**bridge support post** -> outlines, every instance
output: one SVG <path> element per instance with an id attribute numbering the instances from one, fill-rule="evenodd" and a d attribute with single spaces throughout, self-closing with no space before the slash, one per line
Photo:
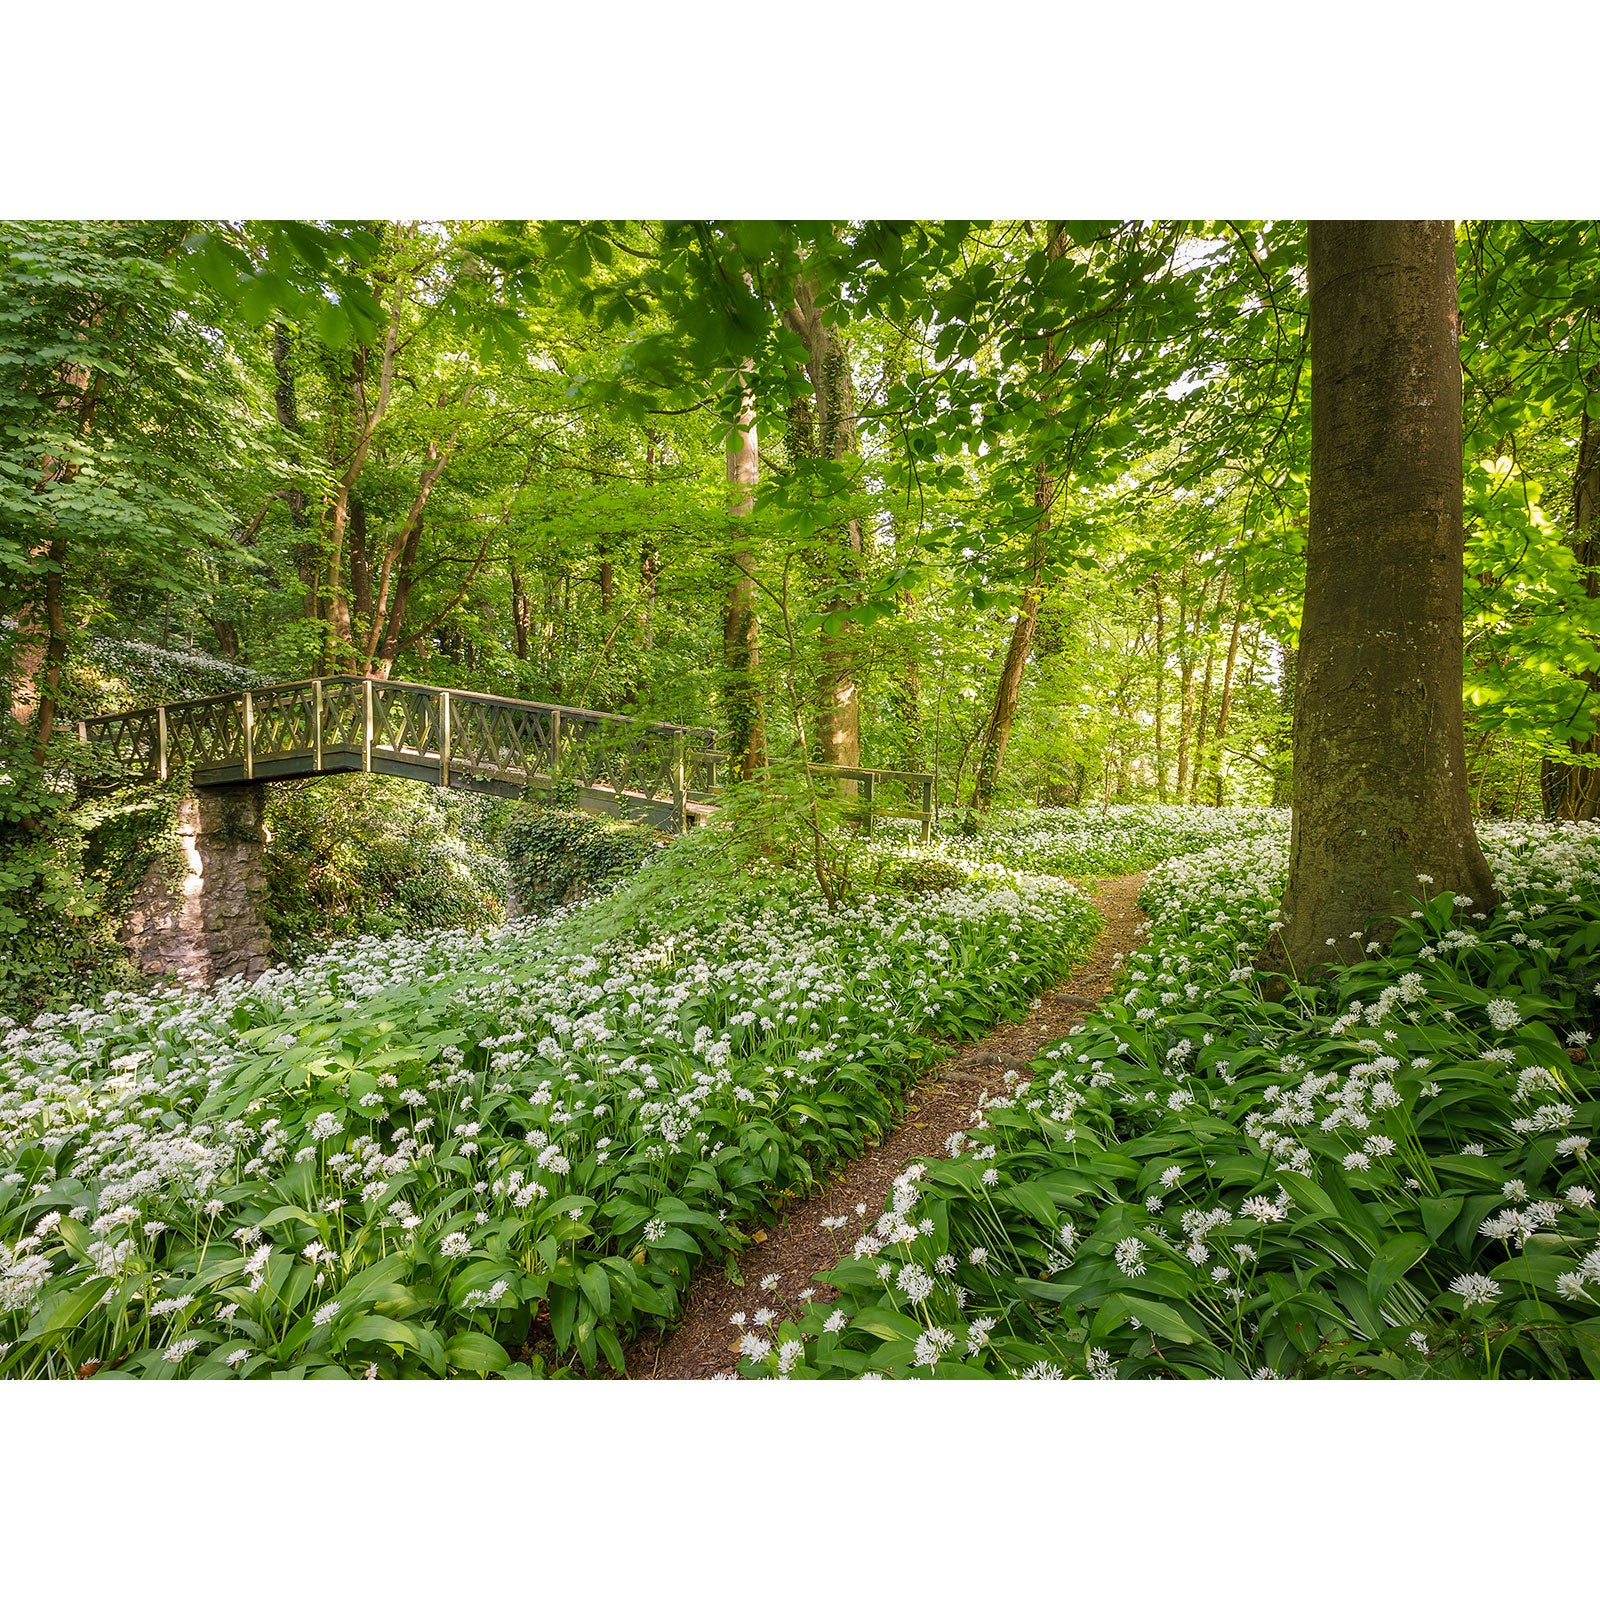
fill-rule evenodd
<path id="1" fill-rule="evenodd" d="M 148 976 L 172 976 L 203 984 L 230 977 L 254 978 L 271 964 L 271 943 L 260 905 L 265 889 L 264 783 L 256 782 L 200 789 L 180 802 L 177 833 L 183 868 L 168 860 L 153 863 L 134 896 L 124 929 L 124 941 L 137 967 Z"/>

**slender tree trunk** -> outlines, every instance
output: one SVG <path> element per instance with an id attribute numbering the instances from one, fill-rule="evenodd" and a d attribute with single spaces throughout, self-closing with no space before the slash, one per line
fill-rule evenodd
<path id="1" fill-rule="evenodd" d="M 1242 583 L 1232 622 L 1219 705 L 1213 749 L 1213 804 L 1220 808 L 1224 803 L 1224 775 L 1225 743 L 1231 712 L 1234 682 L 1244 608 L 1244 593 Z"/>
<path id="2" fill-rule="evenodd" d="M 1596 429 L 1585 412 L 1582 422 L 1574 484 L 1572 550 L 1584 573 L 1585 594 L 1591 601 L 1600 595 L 1600 429 Z M 1600 817 L 1600 766 L 1556 761 L 1546 758 L 1541 767 L 1540 784 L 1545 816 L 1569 820 L 1594 820 Z M 1573 755 L 1600 758 L 1600 733 L 1568 741 Z M 1600 676 L 1591 670 L 1584 674 L 1591 710 L 1600 705 Z"/>
<path id="3" fill-rule="evenodd" d="M 364 500 L 354 494 L 351 499 L 348 530 L 350 577 L 350 594 L 354 615 L 363 619 L 370 625 L 374 618 L 371 563 L 368 542 L 368 527 Z"/>
<path id="4" fill-rule="evenodd" d="M 974 798 L 979 809 L 988 809 L 994 799 L 1019 699 L 1024 670 L 1036 631 L 1056 486 L 1050 463 L 1043 458 L 1035 466 L 1034 498 L 1036 517 L 1031 538 L 1028 590 L 1013 630 L 985 732 Z M 1048 407 L 1061 361 L 1053 328 L 1045 333 L 1040 358 L 1040 389 Z M 1051 222 L 1047 231 L 1047 258 L 1053 262 L 1065 256 L 1069 243 L 1061 222 Z"/>
<path id="5" fill-rule="evenodd" d="M 285 496 L 294 537 L 293 558 L 303 586 L 302 606 L 307 619 L 313 619 L 318 615 L 317 594 L 320 566 L 317 544 L 310 536 L 310 523 L 304 492 L 296 485 L 291 485 Z M 272 354 L 275 376 L 274 399 L 277 421 L 285 432 L 298 439 L 301 431 L 298 416 L 295 378 L 292 361 L 293 341 L 291 330 L 285 323 L 274 324 Z M 297 467 L 301 460 L 298 448 L 291 447 L 284 453 L 290 464 Z"/>
<path id="6" fill-rule="evenodd" d="M 763 699 L 759 671 L 759 620 L 755 605 L 755 560 L 746 523 L 753 511 L 759 468 L 754 397 L 746 389 L 738 427 L 730 433 L 726 449 L 726 470 L 730 493 L 729 581 L 724 610 L 723 687 L 731 776 L 748 780 L 765 761 Z"/>
<path id="7" fill-rule="evenodd" d="M 1189 634 L 1189 603 L 1186 589 L 1180 586 L 1178 627 L 1180 680 L 1179 720 L 1175 801 L 1180 805 L 1184 804 L 1188 787 L 1190 744 L 1192 732 L 1194 663 Z"/>
<path id="8" fill-rule="evenodd" d="M 369 396 L 366 382 L 367 368 L 372 352 L 364 346 L 357 351 L 351 380 L 352 396 L 361 419 L 350 454 L 338 476 L 328 507 L 330 534 L 324 569 L 324 618 L 335 647 L 342 646 L 345 658 L 353 665 L 357 654 L 352 628 L 349 592 L 345 583 L 346 545 L 354 489 L 364 468 L 375 434 L 387 411 L 392 395 L 399 339 L 399 306 L 390 315 L 379 360 L 376 396 Z"/>
<path id="9" fill-rule="evenodd" d="M 62 671 L 67 653 L 67 636 L 64 601 L 64 574 L 67 554 L 65 541 L 58 538 L 49 543 L 48 556 L 51 565 L 45 576 L 45 612 L 48 634 L 43 660 L 43 671 L 36 714 L 35 733 L 35 752 L 42 758 L 53 732 Z"/>
<path id="10" fill-rule="evenodd" d="M 648 531 L 641 544 L 640 557 L 640 581 L 643 598 L 642 611 L 642 651 L 647 658 L 654 647 L 654 617 L 660 568 L 658 548 Z M 652 429 L 645 429 L 646 442 L 645 459 L 647 485 L 654 488 L 659 436 Z"/>
<path id="11" fill-rule="evenodd" d="M 1333 959 L 1351 959 L 1367 938 L 1386 942 L 1418 892 L 1456 891 L 1487 911 L 1496 895 L 1473 829 L 1467 788 L 1462 700 L 1464 550 L 1461 385 L 1453 223 L 1311 222 L 1309 256 L 1312 411 L 1311 506 L 1294 743 L 1296 793 L 1284 922 L 1263 959 L 1304 975 Z"/>
<path id="12" fill-rule="evenodd" d="M 528 660 L 532 605 L 515 558 L 508 561 L 512 595 L 511 611 L 515 640 L 515 648 L 518 659 L 524 661 Z"/>
<path id="13" fill-rule="evenodd" d="M 415 573 L 415 565 L 423 532 L 424 516 L 419 512 L 412 520 L 395 571 L 394 591 L 384 623 L 384 632 L 371 670 L 384 679 L 390 677 L 403 635 Z"/>
<path id="14" fill-rule="evenodd" d="M 1029 589 L 1011 635 L 980 753 L 973 802 L 978 809 L 987 810 L 993 803 L 1020 695 L 1020 689 L 1037 622 L 1040 593 L 1036 581 Z M 1048 476 L 1041 466 L 1037 475 L 1048 485 Z M 1047 502 L 1040 515 L 1047 515 Z M 1036 504 L 1041 491 L 1036 488 Z"/>
<path id="15" fill-rule="evenodd" d="M 1215 661 L 1215 639 L 1208 639 L 1198 708 L 1195 723 L 1195 747 L 1188 804 L 1196 806 L 1199 802 L 1201 785 L 1207 762 L 1207 747 L 1206 743 Z"/>
<path id="16" fill-rule="evenodd" d="M 1165 617 L 1159 575 L 1154 575 L 1151 580 L 1154 597 L 1155 622 L 1154 635 L 1154 661 L 1155 667 L 1153 726 L 1158 802 L 1167 804 L 1166 762 L 1163 736 L 1166 654 Z"/>
<path id="17" fill-rule="evenodd" d="M 836 331 L 824 320 L 813 284 L 803 273 L 794 285 L 793 303 L 784 312 L 785 323 L 801 340 L 807 352 L 805 365 L 814 396 L 814 415 L 791 410 L 791 438 L 813 441 L 816 454 L 838 462 L 859 452 L 855 394 L 847 349 Z M 823 632 L 819 648 L 816 755 L 817 762 L 852 767 L 860 764 L 859 630 L 848 623 Z M 823 575 L 835 583 L 851 584 L 858 578 L 862 548 L 860 524 L 853 518 L 841 526 L 833 569 Z M 836 597 L 823 602 L 823 611 L 834 614 L 850 609 L 849 597 Z"/>

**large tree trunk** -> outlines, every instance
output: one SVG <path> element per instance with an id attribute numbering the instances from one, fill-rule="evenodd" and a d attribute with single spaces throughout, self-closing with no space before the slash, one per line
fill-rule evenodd
<path id="1" fill-rule="evenodd" d="M 747 529 L 739 524 L 753 513 L 759 470 L 754 400 L 746 390 L 738 428 L 730 433 L 726 449 L 726 468 L 733 528 L 729 551 L 730 575 L 724 610 L 723 695 L 730 742 L 729 759 L 732 778 L 749 779 L 764 762 L 765 746 L 762 694 L 759 673 L 759 621 L 755 606 L 754 560 Z"/>
<path id="2" fill-rule="evenodd" d="M 1466 776 L 1463 715 L 1463 474 L 1454 227 L 1449 222 L 1312 222 L 1309 253 L 1310 325 L 1313 372 L 1310 524 L 1294 741 L 1295 802 L 1284 926 L 1265 955 L 1266 963 L 1305 974 L 1332 959 L 1352 959 L 1368 938 L 1386 942 L 1414 896 L 1454 890 L 1488 910 L 1495 891 L 1472 825 Z"/>

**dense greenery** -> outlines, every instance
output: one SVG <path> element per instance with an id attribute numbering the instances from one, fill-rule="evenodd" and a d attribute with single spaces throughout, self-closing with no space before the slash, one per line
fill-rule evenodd
<path id="1" fill-rule="evenodd" d="M 1080 880 L 1166 863 L 1145 891 L 1154 926 L 1118 998 L 999 1102 L 948 1159 L 906 1176 L 820 1304 L 747 1338 L 749 1374 L 1559 1374 L 1597 1371 L 1591 1127 L 1598 846 L 1584 825 L 1547 831 L 1527 818 L 1600 818 L 1600 229 L 1592 222 L 1431 224 L 1465 372 L 1462 443 L 1465 776 L 1504 901 L 1476 909 L 1420 884 L 1416 912 L 1333 940 L 1330 971 L 1269 976 L 1296 784 L 1291 734 L 1320 678 L 1305 597 L 1312 433 L 1308 226 L 1290 221 L 236 222 L 0 222 L 0 1168 L 0 1375 L 534 1372 L 620 1366 L 626 1340 L 671 1323 L 695 1266 L 729 1264 L 751 1230 L 886 1130 L 941 1052 L 1020 1010 L 1080 957 L 1097 923 Z M 568 790 L 516 802 L 357 774 L 269 787 L 264 915 L 281 967 L 198 994 L 141 981 L 118 942 L 138 888 L 184 874 L 175 823 L 190 777 L 118 787 L 75 727 L 96 714 L 337 672 L 419 681 L 717 729 L 725 764 L 717 825 L 680 841 L 582 810 Z M 828 765 L 932 774 L 935 833 L 864 814 Z"/>
<path id="2" fill-rule="evenodd" d="M 561 795 L 522 807 L 505 824 L 503 839 L 510 879 L 519 913 L 543 913 L 606 887 L 633 871 L 667 841 L 650 825 L 594 815 L 560 802 Z"/>
<path id="3" fill-rule="evenodd" d="M 800 737 L 820 751 L 826 693 L 847 685 L 852 747 L 871 763 L 937 771 L 944 804 L 970 803 L 982 768 L 1003 800 L 1285 800 L 1306 503 L 1305 238 L 1300 224 L 1184 224 L 247 225 L 7 224 L 0 234 L 0 462 L 1 653 L 15 712 L 37 737 L 45 705 L 57 724 L 96 708 L 80 667 L 143 647 L 209 655 L 272 678 L 343 667 L 723 726 L 757 715 L 774 750 Z M 1461 318 L 1467 343 L 1468 701 L 1472 784 L 1482 806 L 1537 808 L 1540 761 L 1572 755 L 1590 734 L 1586 675 L 1599 665 L 1577 478 L 1591 460 L 1598 243 L 1593 225 L 1465 224 L 1460 231 Z M 744 397 L 761 453 L 751 512 L 728 516 L 725 429 Z M 750 608 L 759 659 L 747 683 L 725 655 L 728 606 Z M 1007 710 L 1004 662 L 1015 644 L 1028 663 Z M 156 685 L 121 671 L 135 700 Z"/>
<path id="4" fill-rule="evenodd" d="M 507 864 L 499 845 L 509 806 L 391 778 L 353 774 L 336 784 L 312 781 L 278 786 L 269 791 L 266 917 L 276 949 L 287 955 L 318 941 L 360 935 L 413 934 L 441 928 L 483 929 L 502 921 L 507 895 Z"/>
<path id="5" fill-rule="evenodd" d="M 953 1136 L 949 1159 L 914 1166 L 897 1179 L 884 1214 L 866 1225 L 849 1260 L 824 1276 L 838 1300 L 767 1308 L 744 1336 L 746 1374 L 1060 1378 L 1067 1376 L 1600 1376 L 1600 1216 L 1591 1144 L 1600 1129 L 1594 1038 L 1600 1001 L 1600 828 L 1495 826 L 1485 840 L 1505 900 L 1491 916 L 1419 884 L 1412 921 L 1387 953 L 1365 959 L 1359 946 L 1327 982 L 1268 999 L 1249 961 L 1277 914 L 1285 860 L 1281 837 L 1243 838 L 1167 864 L 1145 889 L 1153 922 L 1117 999 L 1036 1061 L 1031 1079 L 988 1101 L 971 1133 Z"/>
<path id="6" fill-rule="evenodd" d="M 358 939 L 249 986 L 230 981 L 197 998 L 109 994 L 102 1008 L 47 1015 L 7 1036 L 0 1090 L 0 1373 L 61 1374 L 84 1368 L 131 1375 L 496 1371 L 527 1375 L 551 1360 L 622 1364 L 621 1340 L 672 1318 L 695 1263 L 737 1249 L 747 1229 L 891 1125 L 910 1086 L 949 1040 L 977 1034 L 1069 968 L 1097 924 L 1083 894 L 1065 882 L 988 867 L 968 873 L 961 887 L 907 898 L 870 896 L 830 913 L 797 872 L 742 883 L 693 869 L 723 841 L 690 836 L 616 895 L 577 912 L 492 933 Z"/>

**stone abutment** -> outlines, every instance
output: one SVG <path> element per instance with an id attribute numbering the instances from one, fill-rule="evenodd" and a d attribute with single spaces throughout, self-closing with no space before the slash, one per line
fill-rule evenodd
<path id="1" fill-rule="evenodd" d="M 265 887 L 264 784 L 249 783 L 200 789 L 180 802 L 176 833 L 183 860 L 181 878 L 169 861 L 151 865 L 131 902 L 123 939 L 137 967 L 148 976 L 171 976 L 205 984 L 228 977 L 256 977 L 272 963 L 271 941 L 261 908 Z"/>

